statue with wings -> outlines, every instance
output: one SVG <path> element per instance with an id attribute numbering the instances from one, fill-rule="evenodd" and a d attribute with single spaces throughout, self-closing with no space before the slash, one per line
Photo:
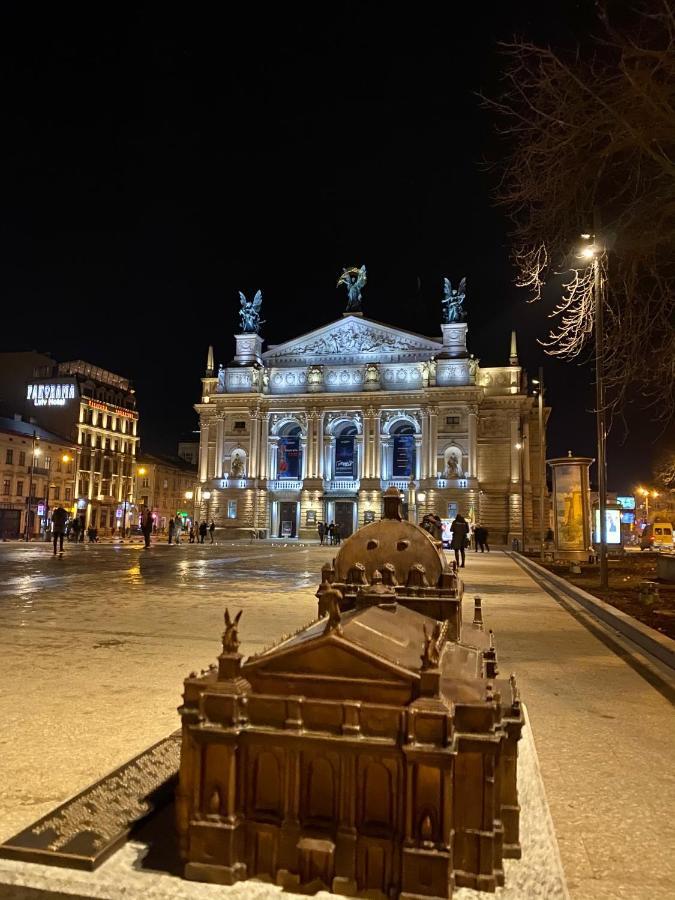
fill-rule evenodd
<path id="1" fill-rule="evenodd" d="M 442 320 L 443 324 L 466 321 L 466 313 L 462 306 L 465 299 L 466 281 L 465 277 L 461 280 L 457 289 L 453 289 L 450 280 L 446 277 L 444 280 L 444 297 L 442 301 Z"/>
<path id="2" fill-rule="evenodd" d="M 361 291 L 365 286 L 367 279 L 367 274 L 365 264 L 359 268 L 353 267 L 344 269 L 336 285 L 344 284 L 346 288 L 348 297 L 348 303 L 346 308 L 346 312 L 360 312 L 362 297 Z"/>
<path id="3" fill-rule="evenodd" d="M 252 301 L 249 302 L 243 292 L 239 291 L 240 301 L 240 322 L 242 333 L 258 333 L 260 327 L 265 321 L 260 319 L 260 310 L 262 303 L 262 291 L 258 290 Z"/>
<path id="4" fill-rule="evenodd" d="M 241 609 L 234 618 L 231 618 L 227 607 L 224 614 L 225 630 L 222 635 L 223 653 L 236 653 L 239 647 L 238 632 L 238 624 L 242 614 Z"/>

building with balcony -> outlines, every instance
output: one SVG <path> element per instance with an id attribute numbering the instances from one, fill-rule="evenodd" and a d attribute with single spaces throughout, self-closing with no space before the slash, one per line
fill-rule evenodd
<path id="1" fill-rule="evenodd" d="M 504 365 L 483 366 L 466 350 L 467 322 L 442 323 L 442 336 L 427 337 L 368 319 L 359 313 L 345 313 L 340 319 L 284 343 L 264 348 L 261 336 L 249 333 L 235 335 L 236 353 L 231 364 L 215 368 L 210 348 L 200 402 L 194 406 L 200 418 L 199 471 L 201 514 L 214 518 L 218 526 L 265 529 L 271 537 L 314 538 L 318 521 L 340 523 L 342 537 L 381 515 L 382 492 L 393 485 L 403 492 L 410 516 L 419 519 L 429 511 L 450 520 L 459 512 L 489 528 L 491 543 L 506 543 L 522 534 L 539 535 L 537 496 L 540 483 L 537 414 L 517 352 L 515 333 Z"/>
<path id="2" fill-rule="evenodd" d="M 14 539 L 28 534 L 33 539 L 46 531 L 52 509 L 60 505 L 73 514 L 75 489 L 75 470 L 77 451 L 75 444 L 47 431 L 34 423 L 23 421 L 18 414 L 12 418 L 0 417 L 0 540 Z"/>
<path id="3" fill-rule="evenodd" d="M 194 499 L 197 487 L 197 469 L 183 458 L 143 453 L 138 457 L 135 472 L 135 492 L 136 503 L 134 515 L 138 514 L 142 508 L 151 508 L 155 521 L 155 529 L 162 532 L 166 531 L 170 519 L 179 515 L 188 526 L 194 521 Z"/>

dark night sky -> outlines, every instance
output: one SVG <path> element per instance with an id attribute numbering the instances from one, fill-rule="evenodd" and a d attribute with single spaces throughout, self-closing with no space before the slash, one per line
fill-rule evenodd
<path id="1" fill-rule="evenodd" d="M 229 18 L 211 18 L 198 6 L 135 8 L 92 6 L 91 18 L 60 5 L 38 12 L 24 4 L 4 4 L 0 13 L 0 67 L 3 89 L 2 194 L 0 249 L 2 350 L 38 349 L 62 359 L 79 357 L 133 378 L 140 404 L 142 437 L 146 448 L 173 450 L 178 433 L 193 426 L 208 343 L 216 345 L 216 363 L 232 358 L 239 291 L 264 290 L 264 335 L 274 344 L 341 316 L 346 300 L 334 285 L 343 265 L 366 264 L 370 276 L 363 303 L 366 316 L 428 334 L 439 334 L 441 278 L 468 276 L 469 347 L 487 365 L 507 362 L 510 329 L 518 330 L 521 360 L 532 374 L 544 363 L 553 413 L 549 428 L 550 454 L 594 453 L 592 370 L 545 358 L 535 339 L 546 335 L 551 302 L 531 307 L 513 286 L 506 218 L 490 204 L 491 176 L 480 163 L 499 154 L 493 123 L 474 93 L 496 91 L 501 63 L 495 43 L 517 32 L 561 46 L 584 40 L 593 22 L 593 2 L 502 3 L 494 14 L 488 5 L 408 4 L 395 14 L 392 5 L 364 3 L 258 6 Z M 648 476 L 657 426 L 634 427 L 625 446 L 610 440 L 609 489 L 623 489 Z"/>

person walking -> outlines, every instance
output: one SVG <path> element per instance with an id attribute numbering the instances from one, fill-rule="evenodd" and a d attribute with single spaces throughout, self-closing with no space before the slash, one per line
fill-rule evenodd
<path id="1" fill-rule="evenodd" d="M 469 530 L 469 525 L 463 516 L 458 513 L 452 523 L 451 528 L 452 538 L 450 546 L 454 552 L 455 560 L 458 566 L 465 567 L 465 551 L 468 540 Z"/>
<path id="2" fill-rule="evenodd" d="M 80 527 L 79 519 L 75 518 L 71 524 L 71 529 L 72 541 L 76 543 L 78 542 Z"/>
<path id="3" fill-rule="evenodd" d="M 85 523 L 85 516 L 81 515 L 79 518 L 79 542 L 84 542 L 85 530 L 86 530 Z"/>
<path id="4" fill-rule="evenodd" d="M 199 532 L 200 538 L 199 543 L 204 544 L 207 531 L 207 526 L 206 521 L 202 521 L 199 526 Z"/>
<path id="5" fill-rule="evenodd" d="M 214 543 L 214 539 L 215 525 L 214 521 L 212 520 L 209 526 L 209 530 L 210 542 L 212 544 Z"/>
<path id="6" fill-rule="evenodd" d="M 153 518 L 152 511 L 148 508 L 146 508 L 143 513 L 141 529 L 145 542 L 144 549 L 148 549 L 150 546 L 150 542 L 154 520 Z"/>
<path id="7" fill-rule="evenodd" d="M 334 530 L 335 528 L 334 523 L 331 522 L 327 527 L 327 533 L 328 541 L 329 545 L 333 545 L 334 541 Z"/>
<path id="8" fill-rule="evenodd" d="M 339 523 L 335 523 L 333 529 L 333 538 L 336 545 L 340 544 L 341 537 L 340 532 L 341 528 Z"/>
<path id="9" fill-rule="evenodd" d="M 480 526 L 478 538 L 478 543 L 482 552 L 486 552 L 484 551 L 491 552 L 488 544 L 488 538 L 489 534 L 488 529 L 483 526 Z"/>
<path id="10" fill-rule="evenodd" d="M 172 544 L 173 539 L 175 532 L 175 522 L 173 518 L 170 518 L 168 525 L 168 545 Z"/>
<path id="11" fill-rule="evenodd" d="M 195 543 L 195 529 L 193 524 L 191 524 L 189 531 L 189 543 L 192 543 L 191 544 Z"/>
<path id="12" fill-rule="evenodd" d="M 183 528 L 183 523 L 180 516 L 176 515 L 174 522 L 174 529 L 175 543 L 176 545 L 180 544 L 180 539 L 182 534 Z"/>
<path id="13" fill-rule="evenodd" d="M 61 543 L 59 552 L 63 554 L 63 546 L 66 526 L 68 515 L 65 509 L 59 505 L 53 512 L 51 517 L 53 538 L 53 554 L 56 555 L 57 551 L 57 542 Z"/>
<path id="14" fill-rule="evenodd" d="M 318 522 L 317 528 L 320 544 L 321 546 L 324 543 L 325 527 L 323 522 Z"/>

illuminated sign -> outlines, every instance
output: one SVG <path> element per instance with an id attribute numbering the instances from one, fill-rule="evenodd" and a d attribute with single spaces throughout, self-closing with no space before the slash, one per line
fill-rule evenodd
<path id="1" fill-rule="evenodd" d="M 90 407 L 109 413 L 111 412 L 117 415 L 128 418 L 136 418 L 138 414 L 113 404 L 105 403 L 91 399 L 87 399 L 87 402 Z"/>
<path id="2" fill-rule="evenodd" d="M 636 508 L 635 497 L 633 496 L 617 496 L 616 500 L 617 504 L 625 510 L 633 510 Z"/>
<path id="3" fill-rule="evenodd" d="M 633 525 L 635 521 L 635 513 L 630 511 L 621 511 L 621 524 Z"/>
<path id="4" fill-rule="evenodd" d="M 40 518 L 41 517 L 45 515 L 45 506 L 43 503 L 39 503 L 37 507 L 37 514 Z"/>
<path id="5" fill-rule="evenodd" d="M 75 399 L 75 384 L 45 383 L 47 384 L 29 384 L 27 387 L 27 395 L 26 399 L 33 401 L 34 406 L 65 406 L 68 401 Z"/>
<path id="6" fill-rule="evenodd" d="M 621 510 L 617 509 L 606 509 L 606 541 L 608 545 L 619 545 L 621 542 L 621 535 L 620 524 Z M 594 512 L 594 543 L 600 543 L 600 514 L 598 508 Z"/>

